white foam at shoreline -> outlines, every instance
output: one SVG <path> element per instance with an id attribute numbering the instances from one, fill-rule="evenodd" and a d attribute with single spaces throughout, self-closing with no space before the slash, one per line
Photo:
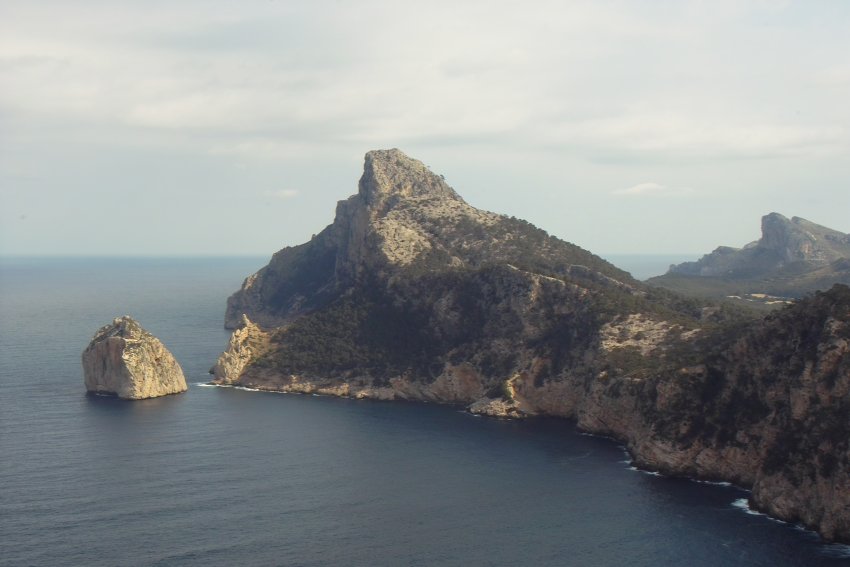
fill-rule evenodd
<path id="1" fill-rule="evenodd" d="M 732 506 L 741 510 L 750 515 L 761 516 L 771 521 L 784 525 L 788 525 L 790 523 L 771 516 L 765 513 L 755 510 L 750 507 L 748 498 L 739 498 L 732 502 Z M 801 526 L 795 526 L 800 528 L 804 531 L 810 531 Z"/>
<path id="2" fill-rule="evenodd" d="M 749 506 L 749 502 L 748 498 L 739 498 L 732 502 L 731 505 L 736 508 L 741 510 L 748 514 L 752 515 L 761 516 L 765 516 L 765 514 L 754 510 Z"/>
<path id="3" fill-rule="evenodd" d="M 627 471 L 628 470 L 645 474 L 652 476 L 661 477 L 665 476 L 661 473 L 656 471 L 652 471 L 641 469 L 633 465 L 627 467 Z"/>
<path id="4" fill-rule="evenodd" d="M 199 383 L 192 384 L 201 387 L 223 388 L 232 389 L 236 389 L 238 390 L 255 392 L 266 391 L 260 389 L 254 388 L 250 388 L 243 386 L 239 386 L 227 384 L 200 383 Z"/>
<path id="5" fill-rule="evenodd" d="M 731 487 L 735 486 L 730 482 L 726 481 L 716 481 L 697 479 L 689 479 L 696 483 L 710 485 L 725 487 Z"/>
<path id="6" fill-rule="evenodd" d="M 806 527 L 800 524 L 791 524 L 785 521 L 771 516 L 765 513 L 752 509 L 747 498 L 739 498 L 732 502 L 733 507 L 743 511 L 747 514 L 766 518 L 766 519 L 779 524 L 790 526 L 815 538 L 820 538 L 817 532 Z M 820 551 L 823 555 L 836 558 L 850 558 L 850 545 L 838 543 L 822 543 Z"/>

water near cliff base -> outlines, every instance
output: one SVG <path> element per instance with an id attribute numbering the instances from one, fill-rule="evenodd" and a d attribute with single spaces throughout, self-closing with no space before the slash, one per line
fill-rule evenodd
<path id="1" fill-rule="evenodd" d="M 579 434 L 571 422 L 549 419 L 515 422 L 473 417 L 453 407 L 272 394 L 199 386 L 229 336 L 222 326 L 225 299 L 265 258 L 240 259 L 2 259 L 0 269 L 0 565 L 570 565 L 809 566 L 850 564 L 846 547 L 823 545 L 815 535 L 746 511 L 743 490 L 650 475 L 630 470 L 621 448 L 611 441 Z M 85 396 L 79 355 L 98 327 L 129 313 L 163 341 L 181 363 L 191 388 L 186 394 L 136 402 Z"/>

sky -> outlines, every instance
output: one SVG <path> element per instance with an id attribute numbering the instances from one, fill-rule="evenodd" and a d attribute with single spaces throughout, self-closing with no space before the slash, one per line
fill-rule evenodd
<path id="1" fill-rule="evenodd" d="M 0 5 L 0 255 L 268 255 L 285 246 L 302 243 L 332 221 L 336 202 L 355 193 L 367 150 L 397 147 L 441 174 L 473 206 L 529 220 L 550 233 L 599 254 L 704 254 L 720 245 L 741 246 L 759 237 L 760 217 L 774 210 L 850 233 L 850 3 L 843 0 L 509 1 L 460 1 L 108 0 L 4 0 Z"/>

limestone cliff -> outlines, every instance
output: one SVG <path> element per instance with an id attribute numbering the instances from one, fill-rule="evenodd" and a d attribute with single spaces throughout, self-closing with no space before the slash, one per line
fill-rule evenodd
<path id="1" fill-rule="evenodd" d="M 144 329 L 129 316 L 124 316 L 99 329 L 86 349 L 82 352 L 82 364 L 87 392 L 115 395 L 122 399 L 136 400 L 183 392 L 187 390 L 186 381 L 181 368 L 172 355 L 158 339 Z"/>
<path id="2" fill-rule="evenodd" d="M 232 333 L 227 349 L 219 357 L 216 363 L 210 371 L 217 383 L 222 384 L 231 384 L 240 377 L 247 366 L 262 355 L 268 350 L 269 336 L 256 325 L 249 320 L 247 316 L 243 315 L 242 326 Z"/>
<path id="3" fill-rule="evenodd" d="M 847 351 L 844 334 L 850 321 L 843 287 L 807 300 L 762 323 L 726 305 L 690 299 L 642 284 L 591 253 L 551 236 L 523 221 L 471 208 L 439 176 L 397 150 L 369 152 L 357 194 L 338 205 L 335 222 L 308 243 L 279 252 L 228 301 L 227 322 L 231 327 L 244 322 L 221 361 L 238 360 L 213 381 L 278 391 L 463 404 L 472 412 L 505 417 L 551 415 L 575 418 L 583 428 L 623 439 L 640 464 L 670 473 L 731 480 L 754 489 L 755 504 L 785 518 L 799 520 L 822 531 L 825 537 L 850 540 L 850 495 L 837 475 L 845 473 L 846 445 L 822 445 L 823 438 L 806 431 L 850 431 L 850 423 L 828 417 L 846 405 Z M 774 466 L 782 458 L 798 464 L 814 456 L 816 462 L 835 462 L 811 475 L 798 466 Z M 243 314 L 260 325 L 249 332 Z M 799 417 L 806 423 L 797 429 L 788 426 Z M 259 347 L 247 346 L 252 333 Z M 793 429 L 793 441 L 781 441 Z M 793 396 L 795 411 L 786 409 Z"/>
<path id="4" fill-rule="evenodd" d="M 474 269 L 490 263 L 510 264 L 523 268 L 626 287 L 635 282 L 629 275 L 577 246 L 555 239 L 524 221 L 480 210 L 468 205 L 445 181 L 420 162 L 395 149 L 368 152 L 356 195 L 338 203 L 334 222 L 306 244 L 282 249 L 274 255 L 268 265 L 246 279 L 241 289 L 228 299 L 225 324 L 229 329 L 239 327 L 243 313 L 262 327 L 276 327 L 329 304 L 355 287 L 361 286 L 376 278 L 387 281 L 399 276 L 442 270 Z"/>
<path id="5" fill-rule="evenodd" d="M 770 213 L 762 218 L 762 237 L 740 249 L 722 246 L 698 260 L 671 266 L 668 274 L 650 279 L 649 283 L 684 293 L 695 292 L 710 296 L 739 295 L 758 293 L 795 297 L 820 289 L 827 289 L 835 283 L 850 284 L 850 235 L 814 223 L 798 217 L 787 218 L 777 213 Z"/>
<path id="6" fill-rule="evenodd" d="M 817 528 L 826 539 L 850 540 L 850 330 L 850 288 L 840 285 L 807 298 L 735 332 L 712 335 L 696 340 L 700 350 L 696 365 L 658 368 L 646 376 L 628 375 L 615 379 L 595 380 L 575 415 L 583 428 L 624 439 L 640 465 L 671 474 L 728 480 L 752 488 L 754 506 L 778 517 Z"/>

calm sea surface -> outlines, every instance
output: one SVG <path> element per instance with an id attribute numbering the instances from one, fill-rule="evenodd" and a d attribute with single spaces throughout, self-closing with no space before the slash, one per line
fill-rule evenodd
<path id="1" fill-rule="evenodd" d="M 740 503 L 748 494 L 735 488 L 664 478 L 631 470 L 620 447 L 612 441 L 579 434 L 571 422 L 551 419 L 504 421 L 473 417 L 452 407 L 263 393 L 200 386 L 229 335 L 222 327 L 225 297 L 266 259 L 0 259 L 0 565 L 150 566 L 155 565 L 552 565 L 606 566 L 847 565 L 847 547 L 822 545 L 815 535 L 746 511 Z M 164 341 L 182 364 L 191 388 L 186 394 L 137 402 L 85 396 L 79 355 L 99 326 L 127 313 Z"/>
<path id="2" fill-rule="evenodd" d="M 669 254 L 647 255 L 613 254 L 602 254 L 603 258 L 624 270 L 630 272 L 632 276 L 639 280 L 645 280 L 651 277 L 658 276 L 665 274 L 672 264 L 679 264 L 683 262 L 694 261 L 699 260 L 700 254 Z"/>

